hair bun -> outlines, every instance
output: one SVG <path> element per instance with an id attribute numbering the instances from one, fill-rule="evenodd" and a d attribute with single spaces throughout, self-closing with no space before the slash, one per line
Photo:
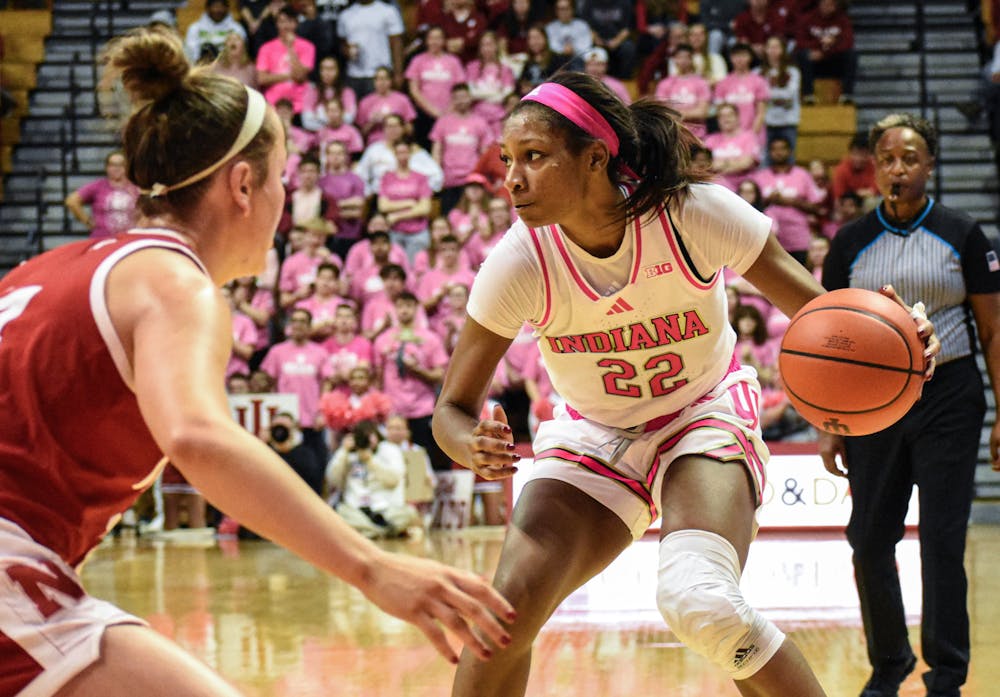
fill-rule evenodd
<path id="1" fill-rule="evenodd" d="M 134 106 L 149 102 L 156 102 L 179 89 L 191 71 L 191 66 L 186 56 L 179 35 L 163 27 L 140 28 L 114 40 L 106 48 L 104 60 L 107 69 L 105 81 L 120 77 L 123 86 Z"/>

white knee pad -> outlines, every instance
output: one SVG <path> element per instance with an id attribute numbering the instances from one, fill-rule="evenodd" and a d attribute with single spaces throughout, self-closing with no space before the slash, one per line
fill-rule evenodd
<path id="1" fill-rule="evenodd" d="M 735 549 L 726 539 L 713 533 L 699 530 L 684 530 L 668 534 L 660 543 L 657 600 L 658 607 L 673 633 L 691 649 L 726 670 L 734 680 L 745 680 L 761 669 L 779 649 L 786 636 L 747 604 L 739 587 L 739 561 Z"/>

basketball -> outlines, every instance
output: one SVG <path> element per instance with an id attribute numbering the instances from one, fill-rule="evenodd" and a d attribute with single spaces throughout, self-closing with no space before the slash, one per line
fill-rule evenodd
<path id="1" fill-rule="evenodd" d="M 779 370 L 789 399 L 800 415 L 817 428 L 834 434 L 855 436 L 869 434 L 885 429 L 900 419 L 918 399 L 923 382 L 924 346 L 911 316 L 896 302 L 876 292 L 853 288 L 832 291 L 816 298 L 801 308 L 792 319 L 782 340 L 779 357 Z"/>

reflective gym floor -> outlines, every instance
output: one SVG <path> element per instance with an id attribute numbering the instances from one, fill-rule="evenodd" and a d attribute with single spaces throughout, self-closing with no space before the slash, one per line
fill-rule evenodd
<path id="1" fill-rule="evenodd" d="M 118 538 L 99 548 L 82 571 L 88 591 L 148 620 L 152 626 L 218 670 L 247 695 L 264 697 L 352 695 L 368 697 L 436 697 L 448 695 L 454 668 L 437 656 L 418 631 L 382 613 L 346 584 L 323 575 L 285 551 L 266 542 L 218 541 L 190 536 L 176 541 Z M 634 544 L 614 564 L 565 602 L 536 641 L 528 696 L 643 695 L 662 697 L 739 696 L 721 672 L 677 643 L 655 610 L 656 539 L 651 537 Z M 763 533 L 752 548 L 742 585 L 749 600 L 796 640 L 831 697 L 857 697 L 868 673 L 847 544 L 838 533 Z M 996 697 L 1000 689 L 1000 527 L 972 527 L 968 547 L 973 660 L 964 697 Z M 463 531 L 430 533 L 424 539 L 385 543 L 394 551 L 430 557 L 485 574 L 493 573 L 504 531 L 497 528 L 473 528 Z M 897 553 L 915 652 L 920 656 L 917 620 L 920 602 L 919 561 L 916 539 L 906 538 Z M 921 664 L 900 690 L 900 697 L 922 697 Z"/>

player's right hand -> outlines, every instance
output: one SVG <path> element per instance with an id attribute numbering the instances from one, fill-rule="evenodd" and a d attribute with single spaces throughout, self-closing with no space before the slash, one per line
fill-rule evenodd
<path id="1" fill-rule="evenodd" d="M 846 458 L 845 440 L 843 436 L 833 434 L 820 430 L 817 437 L 818 450 L 826 470 L 831 474 L 841 477 L 847 477 L 848 464 Z M 838 457 L 840 462 L 838 466 Z"/>
<path id="2" fill-rule="evenodd" d="M 502 648 L 508 646 L 512 638 L 500 621 L 510 624 L 515 618 L 514 608 L 486 581 L 477 575 L 425 559 L 387 553 L 371 565 L 371 576 L 361 589 L 371 601 L 390 614 L 413 624 L 427 636 L 441 655 L 454 664 L 458 662 L 458 654 L 449 642 L 444 629 L 452 633 L 481 660 L 490 660 L 494 651 L 477 633 L 489 638 L 493 645 Z"/>
<path id="3" fill-rule="evenodd" d="M 516 463 L 520 460 L 520 456 L 515 452 L 513 434 L 502 406 L 497 405 L 493 408 L 492 419 L 482 419 L 472 432 L 470 448 L 472 453 L 472 459 L 468 464 L 472 470 L 485 479 L 490 480 L 502 479 L 513 476 L 517 471 Z"/>

